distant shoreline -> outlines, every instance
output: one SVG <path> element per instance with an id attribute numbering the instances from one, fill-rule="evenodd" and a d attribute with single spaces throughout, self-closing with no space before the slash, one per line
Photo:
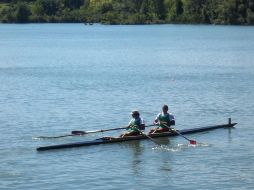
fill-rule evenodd
<path id="1" fill-rule="evenodd" d="M 155 25 L 153 26 L 166 25 L 185 25 L 202 26 L 238 26 L 253 27 L 254 25 L 250 25 L 244 24 L 241 25 L 237 24 L 213 24 L 199 23 L 201 24 L 193 23 L 162 23 L 164 24 L 153 23 L 145 24 L 147 23 L 141 24 L 112 24 L 94 23 L 87 24 L 80 22 L 35 22 L 17 23 L 12 23 L 0 22 L 0 25 L 22 25 L 39 24 L 37 25 L 42 24 L 42 25 L 45 24 L 79 24 L 87 26 L 101 25 L 108 26 L 150 26 Z"/>
<path id="2" fill-rule="evenodd" d="M 90 0 L 78 0 L 72 1 L 60 0 L 56 1 L 48 0 L 3 0 L 0 4 L 0 23 L 99 23 L 109 25 L 138 25 L 161 24 L 203 24 L 226 25 L 254 25 L 254 2 L 250 1 L 228 0 L 199 1 L 185 0 L 142 0 L 138 1 L 134 0 L 117 1 L 109 0 L 102 0 L 98 1 Z"/>

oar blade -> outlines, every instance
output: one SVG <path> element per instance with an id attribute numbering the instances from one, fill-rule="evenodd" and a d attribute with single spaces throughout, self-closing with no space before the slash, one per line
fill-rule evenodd
<path id="1" fill-rule="evenodd" d="M 194 140 L 190 140 L 190 142 L 189 140 L 190 144 L 195 145 L 198 143 Z"/>
<path id="2" fill-rule="evenodd" d="M 88 133 L 84 131 L 83 131 L 72 131 L 71 134 L 76 135 L 84 135 Z"/>

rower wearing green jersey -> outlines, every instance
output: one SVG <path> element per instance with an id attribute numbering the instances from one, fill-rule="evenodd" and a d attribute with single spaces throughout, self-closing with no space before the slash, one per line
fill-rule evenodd
<path id="1" fill-rule="evenodd" d="M 125 133 L 120 136 L 120 137 L 131 136 L 136 136 L 141 134 L 142 133 L 141 131 L 145 129 L 145 125 L 144 121 L 140 116 L 140 114 L 138 110 L 135 110 L 131 112 L 132 118 L 128 125 L 127 130 Z"/>
<path id="2" fill-rule="evenodd" d="M 175 120 L 174 116 L 170 113 L 168 113 L 168 106 L 166 105 L 165 104 L 162 108 L 162 112 L 158 114 L 154 121 L 154 124 L 159 126 L 154 129 L 153 129 L 148 133 L 150 134 L 157 133 L 168 132 L 170 130 L 170 126 L 175 125 Z"/>

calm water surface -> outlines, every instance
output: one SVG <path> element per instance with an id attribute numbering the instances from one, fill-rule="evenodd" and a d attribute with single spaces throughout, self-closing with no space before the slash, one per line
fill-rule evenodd
<path id="1" fill-rule="evenodd" d="M 169 25 L 129 26 L 106 26 L 98 25 L 88 26 L 80 24 L 31 24 L 27 25 L 0 25 L 0 185 L 0 189 L 182 189 L 254 189 L 254 144 L 253 140 L 254 106 L 254 27 Z M 147 124 L 151 123 L 164 103 L 169 104 L 171 112 L 175 113 L 178 129 L 198 127 L 226 123 L 229 116 L 238 124 L 234 130 L 221 129 L 205 133 L 188 135 L 188 137 L 197 140 L 200 144 L 195 147 L 188 146 L 188 142 L 181 137 L 163 138 L 158 141 L 166 146 L 160 149 L 149 140 L 45 152 L 37 153 L 36 147 L 46 145 L 82 141 L 98 138 L 104 135 L 118 135 L 121 131 L 90 135 L 83 137 L 73 137 L 58 139 L 39 140 L 32 137 L 44 135 L 49 136 L 67 134 L 74 130 L 87 130 L 104 129 L 125 126 L 130 118 L 131 109 L 138 108 Z"/>

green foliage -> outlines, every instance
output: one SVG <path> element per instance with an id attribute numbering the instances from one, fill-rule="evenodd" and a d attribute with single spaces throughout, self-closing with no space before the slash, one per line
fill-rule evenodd
<path id="1" fill-rule="evenodd" d="M 251 9 L 247 9 L 247 16 L 246 21 L 247 19 L 247 24 L 254 25 L 254 12 L 251 11 Z"/>
<path id="2" fill-rule="evenodd" d="M 32 22 L 98 22 L 106 24 L 139 24 L 162 23 L 194 23 L 217 24 L 245 24 L 254 25 L 254 0 L 2 0 L 0 4 L 0 22 L 15 22 L 19 23 Z"/>
<path id="3" fill-rule="evenodd" d="M 4 22 L 21 23 L 25 23 L 29 22 L 29 17 L 31 13 L 30 10 L 29 6 L 24 2 L 16 2 L 18 3 L 11 5 L 13 6 L 3 8 L 3 9 L 0 14 L 1 18 L 2 18 L 1 21 Z"/>
<path id="4" fill-rule="evenodd" d="M 14 13 L 14 21 L 20 23 L 25 23 L 29 21 L 29 17 L 31 13 L 30 10 L 30 9 L 27 4 L 22 2 L 19 2 L 15 5 L 14 10 L 15 10 Z"/>

